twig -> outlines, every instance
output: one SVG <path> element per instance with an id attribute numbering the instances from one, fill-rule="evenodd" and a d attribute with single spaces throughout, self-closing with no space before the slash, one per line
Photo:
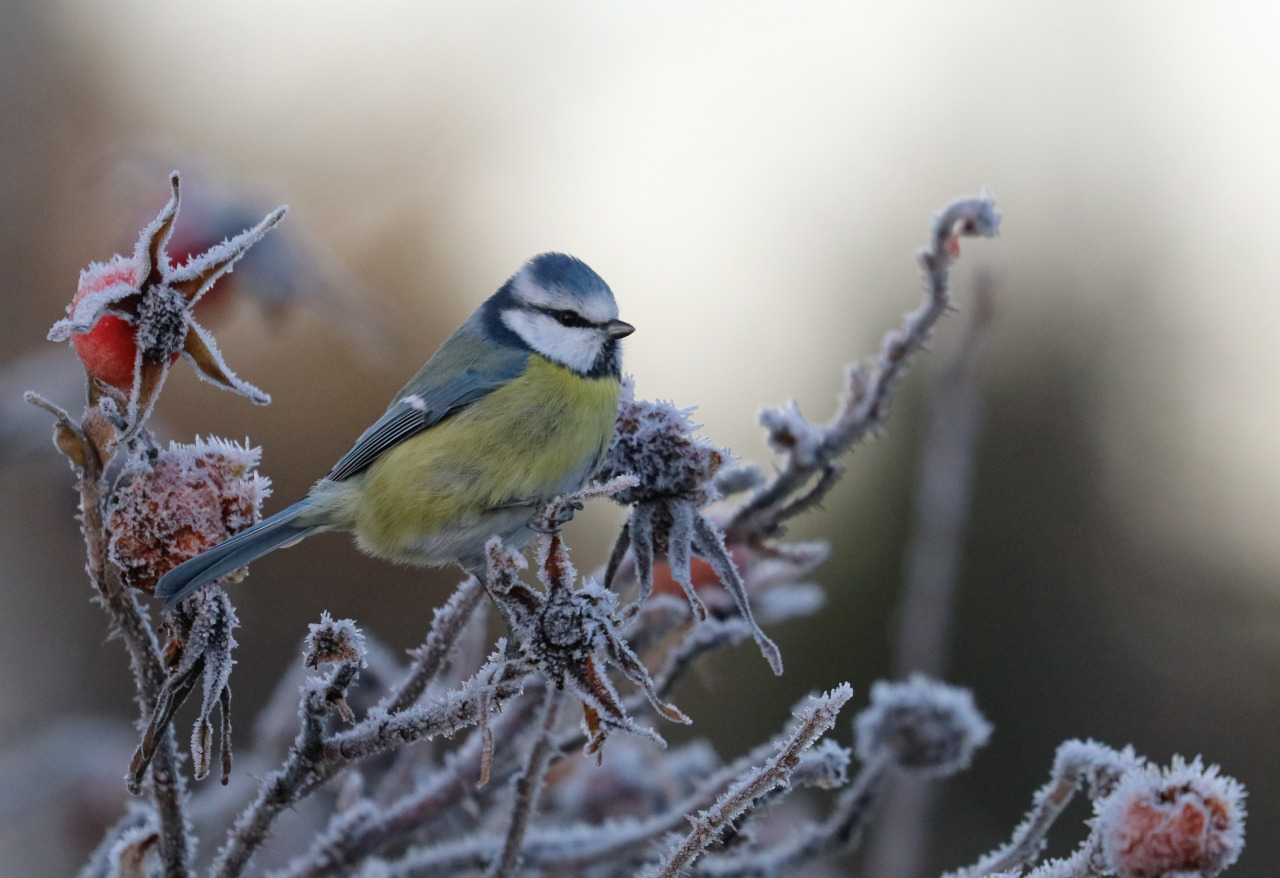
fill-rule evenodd
<path id="1" fill-rule="evenodd" d="M 685 839 L 670 851 L 659 866 L 648 874 L 656 878 L 675 878 L 707 848 L 731 822 L 746 811 L 756 799 L 773 789 L 788 783 L 791 774 L 800 761 L 800 755 L 833 725 L 840 709 L 852 696 L 852 688 L 846 683 L 815 699 L 798 715 L 799 725 L 779 748 L 775 756 L 759 769 L 752 771 L 732 786 L 708 809 L 691 818 L 694 828 Z"/>
<path id="2" fill-rule="evenodd" d="M 138 703 L 145 719 L 152 715 L 166 679 L 157 642 L 146 613 L 120 579 L 118 570 L 109 560 L 102 510 L 105 463 L 102 448 L 115 441 L 108 419 L 100 408 L 89 409 L 84 419 L 89 424 L 74 422 L 65 410 L 29 391 L 24 399 L 51 413 L 57 419 L 57 443 L 77 470 L 82 530 L 86 547 L 86 571 L 112 621 L 113 630 L 121 636 L 128 650 Z M 185 781 L 177 770 L 177 746 L 171 728 L 158 740 L 151 771 L 152 785 L 160 823 L 160 855 L 167 878 L 181 878 L 187 874 L 189 856 L 186 821 L 184 815 Z"/>
<path id="3" fill-rule="evenodd" d="M 384 808 L 358 806 L 333 818 L 327 829 L 316 838 L 307 854 L 291 863 L 286 878 L 325 878 L 349 874 L 353 868 L 389 845 L 411 836 L 474 789 L 482 761 L 483 739 L 477 728 L 462 747 L 448 758 L 440 770 L 432 774 L 423 786 Z M 538 700 L 527 694 L 502 713 L 492 732 L 496 740 L 507 742 L 528 723 Z"/>
<path id="4" fill-rule="evenodd" d="M 270 775 L 263 781 L 257 798 L 235 823 L 227 842 L 219 852 L 210 874 L 219 878 L 232 878 L 241 874 L 258 848 L 265 842 L 271 824 L 281 811 L 295 802 L 304 788 L 312 788 L 332 776 L 323 760 L 323 722 L 335 703 L 345 698 L 345 691 L 359 671 L 357 662 L 348 662 L 339 666 L 323 685 L 310 685 L 304 688 L 300 709 L 301 726 L 283 767 Z"/>
<path id="5" fill-rule="evenodd" d="M 415 703 L 442 668 L 459 636 L 484 596 L 484 589 L 478 579 L 471 577 L 462 583 L 446 603 L 435 610 L 432 624 L 426 640 L 412 653 L 414 661 L 410 669 L 393 693 L 387 696 L 382 705 L 387 713 L 393 714 L 401 712 Z"/>
<path id="6" fill-rule="evenodd" d="M 467 683 L 438 701 L 390 715 L 381 710 L 373 712 L 353 728 L 324 739 L 320 722 L 337 696 L 335 686 L 344 682 L 336 674 L 323 691 L 310 686 L 304 691 L 301 728 L 283 767 L 272 773 L 263 783 L 258 796 L 235 823 L 211 873 L 219 878 L 233 878 L 241 873 L 279 813 L 334 777 L 351 762 L 422 739 L 450 733 L 477 722 L 481 703 L 500 703 L 521 692 L 520 680 L 532 671 L 521 662 L 504 662 L 496 675 L 490 666 L 483 667 L 476 677 L 494 678 L 486 691 L 474 682 Z"/>
<path id="7" fill-rule="evenodd" d="M 915 508 L 915 530 L 908 544 L 895 659 L 895 677 L 902 678 L 915 671 L 941 678 L 948 662 L 952 615 L 964 533 L 969 516 L 973 458 L 979 430 L 980 412 L 978 370 L 993 306 L 990 282 L 983 280 L 976 286 L 972 313 L 957 354 L 934 389 L 930 423 L 924 441 Z M 919 874 L 929 843 L 929 825 L 937 789 L 930 779 L 901 774 L 889 780 L 874 842 L 868 853 L 868 873 L 875 878 L 912 878 Z"/>
<path id="8" fill-rule="evenodd" d="M 1058 747 L 1050 780 L 1035 794 L 1032 809 L 1016 829 L 1010 841 L 979 859 L 974 865 L 948 874 L 946 878 L 975 878 L 1023 868 L 1035 862 L 1043 849 L 1048 830 L 1063 811 L 1082 784 L 1089 782 L 1091 799 L 1109 792 L 1124 774 L 1140 767 L 1142 763 L 1129 747 L 1120 752 L 1093 742 L 1069 740 Z"/>
<path id="9" fill-rule="evenodd" d="M 561 826 L 529 829 L 522 853 L 525 867 L 557 870 L 580 869 L 598 862 L 621 864 L 629 857 L 635 864 L 628 874 L 639 868 L 640 855 L 628 853 L 688 824 L 688 814 L 709 806 L 727 786 L 782 747 L 781 738 L 757 747 L 731 764 L 721 768 L 701 780 L 694 791 L 672 803 L 660 813 L 641 819 L 614 819 L 602 824 Z M 387 878 L 405 878 L 419 875 L 434 878 L 470 868 L 478 868 L 498 855 L 498 843 L 491 833 L 478 833 L 453 842 L 418 848 L 387 867 Z M 815 768 L 806 752 L 792 775 L 792 782 L 803 782 L 824 774 L 822 768 Z"/>
<path id="10" fill-rule="evenodd" d="M 659 698 L 667 698 L 679 681 L 692 667 L 700 657 L 722 647 L 736 644 L 752 635 L 752 628 L 742 617 L 732 617 L 725 619 L 711 618 L 692 627 L 680 643 L 669 651 L 660 670 L 655 676 L 654 688 Z"/>
<path id="11" fill-rule="evenodd" d="M 736 512 L 725 533 L 729 543 L 756 542 L 778 534 L 785 519 L 818 503 L 836 479 L 825 474 L 841 455 L 883 424 L 888 408 L 911 355 L 923 348 L 939 318 L 952 306 L 948 283 L 949 268 L 959 253 L 960 236 L 992 236 L 998 232 L 999 216 L 991 198 L 985 194 L 953 202 L 936 217 L 929 246 L 918 253 L 926 284 L 926 298 L 919 308 L 905 316 L 902 327 L 885 334 L 869 378 L 856 365 L 848 369 L 848 386 L 833 420 L 821 428 L 804 421 L 794 407 L 763 412 L 762 420 L 771 432 L 771 445 L 787 451 L 787 463 L 772 483 L 764 487 Z M 797 501 L 791 500 L 817 477 L 818 483 Z"/>
<path id="12" fill-rule="evenodd" d="M 547 768 L 553 752 L 551 737 L 558 717 L 559 706 L 564 696 L 563 691 L 548 682 L 542 707 L 542 730 L 529 752 L 525 768 L 515 784 L 515 797 L 510 824 L 500 858 L 490 873 L 491 878 L 509 878 L 519 863 L 521 851 L 529 821 L 536 808 L 542 789 Z"/>
<path id="13" fill-rule="evenodd" d="M 825 820 L 796 837 L 790 838 L 768 849 L 752 851 L 750 856 L 711 858 L 699 864 L 697 873 L 718 878 L 737 878 L 789 874 L 811 861 L 855 850 L 874 812 L 889 762 L 888 758 L 879 758 L 864 764 L 850 786 L 842 790 L 832 811 Z"/>

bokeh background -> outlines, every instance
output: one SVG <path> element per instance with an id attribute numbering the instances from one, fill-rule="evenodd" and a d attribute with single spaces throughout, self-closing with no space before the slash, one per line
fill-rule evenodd
<path id="1" fill-rule="evenodd" d="M 187 187 L 178 233 L 231 235 L 280 202 L 292 211 L 256 264 L 236 271 L 236 297 L 208 317 L 234 370 L 276 398 L 261 410 L 176 368 L 157 411 L 168 437 L 215 433 L 260 444 L 280 509 L 323 473 L 431 350 L 529 255 L 552 248 L 579 254 L 610 282 L 635 333 L 625 351 L 641 395 L 697 405 L 705 434 L 747 459 L 770 461 L 754 414 L 793 396 L 814 419 L 830 413 L 844 363 L 865 357 L 919 296 L 914 253 L 934 211 L 952 197 L 989 186 L 1006 217 L 999 240 L 969 243 L 955 278 L 960 307 L 910 373 L 883 436 L 856 450 L 836 494 L 795 532 L 832 541 L 833 557 L 816 575 L 830 595 L 826 612 L 776 629 L 788 672 L 774 680 L 750 645 L 705 666 L 677 700 L 726 758 L 773 733 L 802 693 L 849 679 L 861 693 L 892 667 L 897 605 L 930 394 L 957 345 L 976 278 L 990 279 L 996 304 L 980 369 L 981 417 L 949 679 L 970 687 L 997 731 L 970 772 L 946 784 L 926 875 L 963 864 L 1009 835 L 1063 738 L 1090 736 L 1158 759 L 1202 753 L 1249 786 L 1249 845 L 1232 876 L 1269 876 L 1280 853 L 1280 496 L 1279 387 L 1280 7 L 1260 2 L 929 2 L 361 3 L 8 0 L 0 6 L 0 431 L 0 873 L 67 875 L 121 810 L 134 711 L 123 652 L 88 599 L 69 471 L 48 442 L 48 417 L 16 401 L 29 388 L 75 406 L 82 390 L 71 349 L 43 341 L 88 262 L 126 251 L 167 197 L 167 171 L 182 169 Z M 235 683 L 241 729 L 297 654 L 299 637 L 323 609 L 352 618 L 397 650 L 416 643 L 457 574 L 399 569 L 363 558 L 338 536 L 265 558 L 233 596 L 243 622 Z M 576 525 L 579 567 L 601 559 L 619 516 L 601 505 Z M 1065 851 L 1081 836 L 1079 807 L 1054 840 Z M 96 753 L 102 776 L 90 785 L 71 766 Z"/>

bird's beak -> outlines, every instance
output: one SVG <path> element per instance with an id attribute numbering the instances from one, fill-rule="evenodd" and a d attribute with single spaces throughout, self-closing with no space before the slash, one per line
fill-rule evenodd
<path id="1" fill-rule="evenodd" d="M 635 327 L 623 321 L 616 319 L 612 319 L 604 327 L 609 337 L 615 340 L 628 336 L 635 331 Z"/>

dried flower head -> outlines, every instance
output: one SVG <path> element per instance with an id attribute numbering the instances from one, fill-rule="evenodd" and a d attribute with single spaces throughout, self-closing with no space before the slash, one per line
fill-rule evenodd
<path id="1" fill-rule="evenodd" d="M 686 724 L 691 721 L 678 708 L 660 699 L 647 668 L 618 632 L 616 595 L 589 579 L 575 587 L 577 573 L 569 559 L 568 550 L 558 533 L 550 533 L 541 539 L 535 571 L 545 590 L 532 589 L 518 579 L 524 560 L 507 550 L 496 536 L 486 544 L 487 564 L 485 587 L 506 620 L 519 650 L 559 689 L 569 691 L 582 702 L 588 741 L 585 753 L 597 754 L 611 730 L 625 731 L 663 744 L 657 733 L 635 723 L 623 707 L 620 696 L 604 670 L 609 663 L 642 692 L 652 708 L 669 721 Z"/>
<path id="2" fill-rule="evenodd" d="M 1096 802 L 1094 831 L 1100 838 L 1103 853 L 1110 867 L 1121 878 L 1159 878 L 1171 875 L 1194 875 L 1206 878 L 1217 875 L 1236 861 L 1244 845 L 1244 788 L 1233 778 L 1220 774 L 1217 766 L 1204 767 L 1198 757 L 1189 764 L 1176 755 L 1167 769 L 1150 766 L 1126 774 L 1112 794 Z"/>
<path id="3" fill-rule="evenodd" d="M 975 750 L 988 741 L 992 728 L 975 706 L 969 690 L 947 685 L 915 673 L 906 683 L 875 682 L 871 689 L 869 706 L 855 720 L 857 751 L 860 759 L 867 762 L 886 756 L 901 768 L 928 776 L 945 777 L 967 767 Z"/>
<path id="4" fill-rule="evenodd" d="M 104 264 L 93 264 L 83 271 L 66 319 L 58 321 L 49 332 L 50 341 L 71 340 L 89 375 L 91 402 L 102 392 L 117 394 L 128 403 L 129 436 L 136 433 L 148 416 L 172 364 L 181 353 L 190 359 L 201 377 L 263 405 L 270 400 L 266 394 L 236 377 L 224 362 L 211 335 L 192 318 L 191 309 L 222 275 L 284 217 L 285 208 L 279 208 L 252 228 L 175 268 L 166 251 L 179 208 L 179 175 L 171 175 L 172 197 L 157 217 L 143 232 L 131 257 L 117 255 Z"/>
<path id="5" fill-rule="evenodd" d="M 309 624 L 309 632 L 304 642 L 303 656 L 306 667 L 315 668 L 324 663 L 357 663 L 361 667 L 367 666 L 364 636 L 352 619 L 334 620 L 328 611 L 323 611 L 320 622 Z"/>
<path id="6" fill-rule="evenodd" d="M 745 586 L 719 529 L 700 509 L 720 496 L 714 477 L 730 454 L 691 434 L 696 427 L 688 417 L 690 409 L 678 409 L 668 403 L 634 400 L 634 386 L 629 378 L 624 381 L 613 440 L 595 478 L 605 480 L 632 473 L 640 480 L 637 486 L 616 492 L 613 499 L 631 507 L 630 519 L 617 540 L 605 579 L 605 587 L 612 587 L 629 549 L 639 587 L 636 599 L 623 613 L 633 616 L 653 593 L 655 562 L 665 557 L 670 578 L 681 587 L 695 615 L 703 621 L 709 612 L 693 579 L 693 559 L 703 558 L 731 598 L 737 613 L 746 621 L 763 655 L 776 675 L 782 672 L 781 654 L 754 619 Z"/>
<path id="7" fill-rule="evenodd" d="M 212 437 L 189 446 L 172 443 L 168 450 L 157 452 L 152 459 L 140 455 L 131 461 L 109 501 L 106 522 L 110 536 L 108 550 L 111 560 L 121 569 L 125 584 L 151 593 L 160 577 L 171 569 L 259 521 L 262 501 L 270 494 L 270 481 L 256 472 L 261 449 Z M 240 573 L 229 578 L 235 580 L 244 574 Z"/>
<path id="8" fill-rule="evenodd" d="M 638 476 L 639 484 L 614 496 L 618 503 L 628 505 L 678 497 L 691 501 L 699 507 L 717 498 L 711 480 L 729 455 L 706 440 L 690 434 L 698 428 L 689 418 L 693 408 L 679 409 L 670 403 L 635 400 L 633 379 L 624 377 L 614 434 L 610 447 L 594 478 L 603 481 L 627 474 Z"/>

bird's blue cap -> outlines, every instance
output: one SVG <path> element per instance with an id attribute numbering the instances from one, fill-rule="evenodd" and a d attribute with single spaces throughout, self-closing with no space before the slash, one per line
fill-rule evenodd
<path id="1" fill-rule="evenodd" d="M 535 256 L 526 263 L 524 270 L 536 284 L 546 289 L 554 289 L 581 301 L 603 293 L 612 297 L 612 292 L 603 279 L 592 269 L 576 257 L 561 253 L 551 252 Z"/>

